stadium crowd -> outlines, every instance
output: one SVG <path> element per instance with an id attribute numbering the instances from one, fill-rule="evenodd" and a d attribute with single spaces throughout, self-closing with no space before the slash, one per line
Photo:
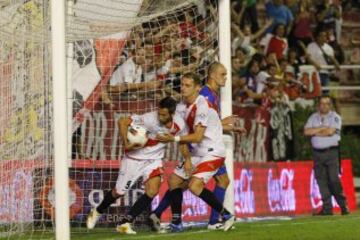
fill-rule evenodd
<path id="1" fill-rule="evenodd" d="M 344 54 L 339 43 L 341 37 L 342 5 L 346 5 L 348 1 L 328 0 L 313 2 L 306 0 L 299 1 L 295 0 L 239 0 L 231 2 L 231 16 L 232 86 L 233 106 L 245 107 L 250 105 L 270 112 L 274 105 L 289 108 L 289 102 L 298 98 L 313 99 L 323 93 L 328 94 L 328 90 L 321 90 L 328 85 L 330 81 L 340 74 L 335 74 L 344 60 Z M 210 64 L 218 59 L 218 26 L 217 1 L 208 0 L 196 3 L 145 22 L 133 28 L 115 67 L 107 84 L 102 86 L 101 98 L 103 103 L 115 110 L 122 110 L 119 104 L 142 100 L 154 102 L 166 96 L 172 96 L 180 101 L 180 80 L 183 73 L 190 72 L 198 73 L 205 85 L 207 78 L 207 70 Z M 320 75 L 304 75 L 301 70 L 303 65 L 313 65 L 313 73 L 317 71 Z M 336 69 L 327 69 L 327 65 L 334 65 Z M 282 116 L 284 125 L 288 126 L 284 119 L 288 116 Z M 291 156 L 285 156 L 280 159 L 291 159 Z"/>
<path id="2" fill-rule="evenodd" d="M 232 1 L 231 7 L 232 19 L 231 29 L 232 33 L 232 77 L 234 102 L 243 103 L 259 104 L 264 97 L 269 96 L 276 99 L 292 99 L 305 95 L 308 91 L 307 87 L 299 79 L 299 66 L 311 63 L 320 72 L 321 86 L 328 86 L 332 71 L 322 67 L 333 64 L 337 69 L 344 60 L 344 54 L 338 42 L 341 32 L 341 2 L 329 0 L 319 1 L 315 3 L 306 0 L 302 1 L 290 0 L 284 1 L 280 0 L 266 1 L 247 0 L 245 1 Z M 134 28 L 130 38 L 119 60 L 118 66 L 115 70 L 103 95 L 106 102 L 119 98 L 128 100 L 149 97 L 168 95 L 179 96 L 181 72 L 195 71 L 205 78 L 205 70 L 209 63 L 216 58 L 217 50 L 217 20 L 216 5 L 212 0 L 206 5 L 194 5 L 181 13 L 175 12 L 164 17 L 160 17 Z"/>

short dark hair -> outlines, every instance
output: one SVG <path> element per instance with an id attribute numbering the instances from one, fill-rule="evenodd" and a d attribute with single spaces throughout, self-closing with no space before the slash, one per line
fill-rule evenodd
<path id="1" fill-rule="evenodd" d="M 330 95 L 326 94 L 324 94 L 320 96 L 317 98 L 317 104 L 319 104 L 322 99 L 329 99 L 332 106 L 333 104 L 334 106 L 335 101 L 334 103 L 334 97 L 333 99 Z"/>
<path id="2" fill-rule="evenodd" d="M 313 34 L 316 40 L 317 37 L 318 38 L 321 33 L 326 33 L 327 31 L 325 27 L 321 26 L 322 27 L 317 27 L 315 30 Z"/>
<path id="3" fill-rule="evenodd" d="M 192 79 L 195 85 L 200 85 L 200 87 L 202 83 L 200 77 L 196 74 L 192 72 L 188 72 L 184 74 L 183 75 L 183 76 L 181 77 L 186 78 Z"/>
<path id="4" fill-rule="evenodd" d="M 175 112 L 177 103 L 175 99 L 169 96 L 164 98 L 159 101 L 159 108 L 167 108 L 170 114 L 176 113 Z"/>

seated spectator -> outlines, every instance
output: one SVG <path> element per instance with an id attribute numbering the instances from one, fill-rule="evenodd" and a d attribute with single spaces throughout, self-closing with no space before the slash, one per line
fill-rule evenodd
<path id="1" fill-rule="evenodd" d="M 268 64 L 266 70 L 263 70 L 259 72 L 256 78 L 257 85 L 256 88 L 256 93 L 263 93 L 265 89 L 269 79 L 274 79 L 276 74 L 277 68 L 274 64 Z"/>
<path id="2" fill-rule="evenodd" d="M 295 77 L 297 77 L 299 73 L 299 69 L 300 65 L 305 64 L 305 62 L 301 60 L 298 56 L 298 54 L 297 49 L 294 48 L 290 48 L 288 52 L 288 59 L 287 57 L 288 63 L 290 68 L 292 68 L 292 72 L 293 72 Z"/>
<path id="3" fill-rule="evenodd" d="M 251 57 L 247 55 L 247 51 L 245 49 L 239 48 L 236 50 L 236 54 L 233 58 L 232 56 L 232 61 L 237 61 L 237 63 L 234 63 L 236 68 L 233 72 L 237 74 L 238 74 L 242 75 L 246 73 L 247 65 L 251 59 Z"/>
<path id="4" fill-rule="evenodd" d="M 319 72 L 322 87 L 329 85 L 329 70 L 321 67 L 323 66 L 335 65 L 338 70 L 340 66 L 338 62 L 334 56 L 334 51 L 332 47 L 326 43 L 327 37 L 326 31 L 320 30 L 315 33 L 315 42 L 310 43 L 307 47 L 307 58 L 310 63 L 316 67 Z M 328 91 L 323 91 L 326 93 Z"/>
<path id="5" fill-rule="evenodd" d="M 339 63 L 340 64 L 344 63 L 345 59 L 344 51 L 343 50 L 341 46 L 338 41 L 334 38 L 333 34 L 333 30 L 330 28 L 325 28 L 324 30 L 326 31 L 327 35 L 327 43 L 333 48 L 334 52 L 334 56 Z"/>
<path id="6" fill-rule="evenodd" d="M 148 59 L 146 62 L 145 55 L 145 48 L 141 48 L 136 50 L 132 50 L 130 55 L 128 59 L 121 65 L 116 68 L 111 77 L 109 83 L 108 89 L 108 93 L 103 93 L 102 96 L 106 103 L 114 97 L 123 97 L 118 94 L 128 92 L 144 92 L 150 90 L 155 90 L 162 84 L 156 80 L 156 76 L 155 71 L 151 66 L 150 62 L 153 62 L 153 59 Z M 126 95 L 122 96 L 126 98 L 130 97 L 134 99 L 141 95 L 135 94 Z M 145 65 L 146 67 L 146 72 L 142 72 Z"/>
<path id="7" fill-rule="evenodd" d="M 109 84 L 110 84 L 109 89 L 109 93 L 118 93 L 126 91 L 128 88 L 127 84 L 141 83 L 142 69 L 141 65 L 145 63 L 145 50 L 142 48 L 130 51 L 130 54 L 127 60 L 122 64 L 117 67 L 114 71 L 110 79 Z"/>
<path id="8" fill-rule="evenodd" d="M 246 72 L 246 66 L 240 59 L 236 57 L 232 57 L 232 75 L 238 75 L 236 76 L 244 75 Z"/>
<path id="9" fill-rule="evenodd" d="M 268 28 L 268 32 L 273 32 L 273 30 L 278 24 L 282 24 L 285 26 L 286 30 L 284 34 L 284 35 L 288 35 L 291 31 L 294 18 L 291 12 L 288 7 L 283 4 L 283 0 L 266 0 L 266 4 L 265 5 L 266 9 L 266 13 L 269 19 L 270 18 L 274 19 L 273 25 Z"/>
<path id="10" fill-rule="evenodd" d="M 259 53 L 257 53 L 252 56 L 253 57 L 251 58 L 259 63 L 259 69 L 262 70 L 266 70 L 267 68 L 268 63 L 266 58 L 263 54 Z"/>

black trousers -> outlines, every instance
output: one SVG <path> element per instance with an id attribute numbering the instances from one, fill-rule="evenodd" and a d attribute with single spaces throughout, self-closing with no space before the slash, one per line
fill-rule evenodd
<path id="1" fill-rule="evenodd" d="M 345 195 L 343 194 L 343 190 L 339 176 L 339 149 L 333 148 L 323 151 L 313 150 L 314 164 L 314 169 L 315 177 L 319 187 L 322 198 L 323 204 L 323 210 L 331 212 L 333 207 L 332 205 L 331 196 L 334 196 L 338 204 L 341 208 L 345 208 L 347 205 Z"/>

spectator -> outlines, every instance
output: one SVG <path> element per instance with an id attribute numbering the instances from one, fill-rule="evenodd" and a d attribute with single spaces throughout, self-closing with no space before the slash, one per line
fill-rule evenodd
<path id="1" fill-rule="evenodd" d="M 264 70 L 260 71 L 256 78 L 257 85 L 256 89 L 256 93 L 263 93 L 266 86 L 270 77 L 272 79 L 276 77 L 275 76 L 277 69 L 277 67 L 273 64 L 269 64 L 268 63 L 267 68 L 264 72 Z"/>
<path id="2" fill-rule="evenodd" d="M 267 1 L 265 6 L 266 8 L 266 13 L 268 17 L 269 18 L 273 18 L 274 20 L 273 24 L 272 25 L 268 30 L 268 32 L 272 32 L 275 27 L 279 24 L 283 24 L 286 28 L 286 30 L 285 35 L 289 34 L 292 28 L 292 26 L 294 18 L 291 12 L 288 7 L 283 4 L 283 0 L 265 0 Z"/>
<path id="3" fill-rule="evenodd" d="M 341 18 L 339 6 L 334 5 L 331 0 L 324 0 L 317 6 L 316 17 L 318 24 L 317 28 L 320 29 L 332 29 L 332 37 L 336 38 L 336 20 L 338 20 Z"/>
<path id="4" fill-rule="evenodd" d="M 293 47 L 299 50 L 299 55 L 304 55 L 304 53 L 299 45 L 298 41 L 299 41 L 303 42 L 306 46 L 312 41 L 311 22 L 311 18 L 310 7 L 307 1 L 303 0 L 305 1 L 300 1 L 300 6 L 299 13 L 296 15 L 292 34 L 291 38 L 289 40 L 291 47 Z"/>
<path id="5" fill-rule="evenodd" d="M 250 102 L 252 102 L 259 103 L 259 101 L 263 96 L 262 94 L 257 92 L 258 87 L 257 84 L 257 77 L 259 73 L 260 67 L 259 69 L 259 64 L 256 60 L 252 59 L 248 64 L 248 68 L 245 79 L 245 88 L 244 86 L 245 96 L 249 99 L 246 99 Z"/>
<path id="6" fill-rule="evenodd" d="M 257 4 L 257 0 L 242 0 L 242 2 L 239 1 L 233 2 L 232 6 L 232 10 L 238 12 L 240 9 L 240 11 L 244 11 L 241 15 L 236 18 L 236 23 L 240 25 L 241 29 L 245 27 L 246 23 L 250 23 L 251 28 L 251 32 L 254 33 L 258 31 L 259 29 L 258 18 L 256 4 Z"/>
<path id="7" fill-rule="evenodd" d="M 298 53 L 297 49 L 293 48 L 290 48 L 288 52 L 288 63 L 290 68 L 291 66 L 293 73 L 294 71 L 294 76 L 297 77 L 299 73 L 299 69 L 300 65 L 305 64 L 305 63 L 302 59 L 298 57 Z"/>
<path id="8" fill-rule="evenodd" d="M 246 73 L 246 67 L 241 61 L 241 60 L 236 57 L 232 57 L 232 75 L 236 75 L 238 76 L 242 75 Z"/>
<path id="9" fill-rule="evenodd" d="M 243 48 L 238 48 L 236 51 L 236 55 L 231 59 L 238 62 L 239 66 L 237 67 L 236 67 L 235 71 L 238 74 L 242 75 L 246 73 L 246 67 L 249 61 L 250 61 L 246 54 L 246 50 L 242 49 Z M 237 64 L 236 62 L 234 66 L 237 66 Z"/>
<path id="10" fill-rule="evenodd" d="M 340 64 L 344 63 L 345 59 L 344 51 L 343 50 L 341 46 L 337 40 L 333 37 L 333 33 L 332 29 L 325 29 L 327 34 L 327 43 L 333 48 L 334 52 L 334 56 L 339 63 Z"/>
<path id="11" fill-rule="evenodd" d="M 263 54 L 259 53 L 257 53 L 253 55 L 252 58 L 253 59 L 259 63 L 259 69 L 262 70 L 266 70 L 267 68 L 268 63 L 266 58 Z"/>
<path id="12" fill-rule="evenodd" d="M 310 63 L 314 65 L 319 72 L 322 87 L 325 87 L 329 85 L 329 70 L 322 68 L 322 66 L 328 66 L 334 64 L 337 69 L 339 69 L 339 65 L 338 61 L 334 58 L 334 51 L 332 47 L 326 43 L 327 37 L 326 31 L 322 30 L 318 30 L 315 34 L 316 41 L 311 43 L 307 46 L 307 58 Z M 326 92 L 328 91 L 323 91 Z"/>
<path id="13" fill-rule="evenodd" d="M 296 0 L 285 0 L 285 4 L 291 12 L 294 17 L 298 15 L 300 8 L 301 1 L 302 2 L 308 1 L 306 0 L 300 0 L 302 1 Z"/>
<path id="14" fill-rule="evenodd" d="M 253 34 L 251 33 L 250 26 L 246 25 L 244 26 L 243 31 L 241 30 L 239 26 L 234 23 L 231 24 L 231 28 L 236 36 L 235 35 L 234 41 L 236 44 L 236 48 L 240 46 L 243 48 L 252 48 L 252 47 L 251 43 L 257 41 L 264 33 L 268 27 L 272 25 L 273 21 L 274 20 L 270 20 L 266 22 L 266 23 L 261 29 Z"/>
<path id="15" fill-rule="evenodd" d="M 275 53 L 276 57 L 278 60 L 283 58 L 287 55 L 288 45 L 287 39 L 285 37 L 285 25 L 283 24 L 278 24 L 274 29 L 274 33 L 272 34 L 268 34 L 262 39 L 260 43 L 264 48 L 264 52 L 265 52 L 267 56 L 268 54 Z"/>
<path id="16" fill-rule="evenodd" d="M 122 92 L 127 89 L 127 84 L 137 83 L 141 83 L 142 69 L 141 65 L 145 63 L 145 50 L 142 48 L 136 50 L 132 50 L 130 55 L 128 59 L 121 65 L 117 67 L 114 71 L 110 80 L 110 85 L 109 90 L 112 94 L 112 92 Z"/>

